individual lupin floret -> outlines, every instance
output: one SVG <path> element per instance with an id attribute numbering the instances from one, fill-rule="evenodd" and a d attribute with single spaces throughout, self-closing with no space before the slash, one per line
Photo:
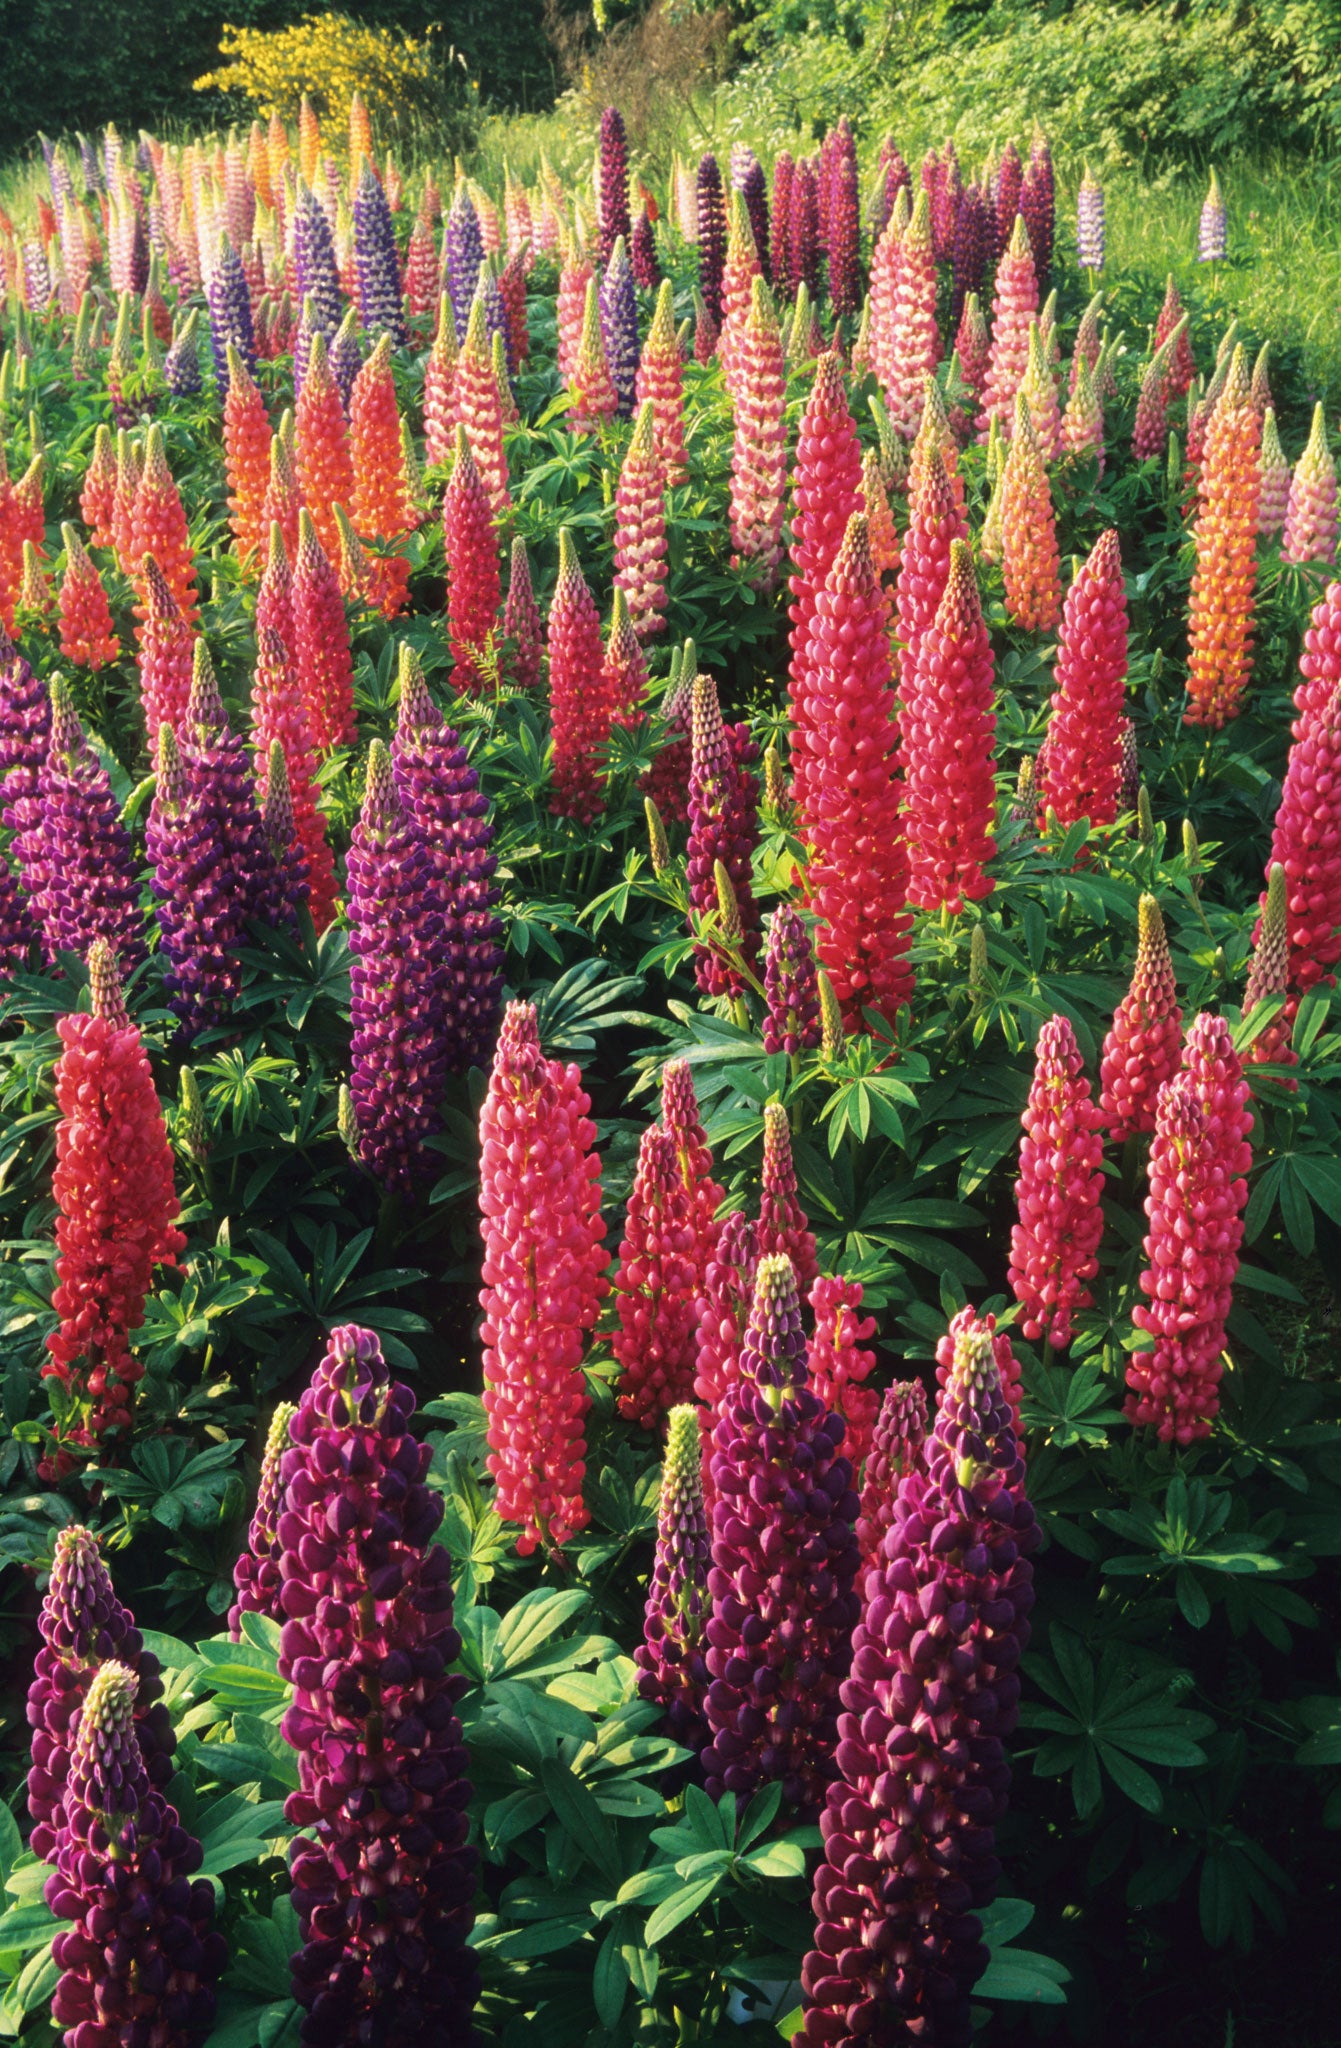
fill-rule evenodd
<path id="1" fill-rule="evenodd" d="M 488 1467 L 497 1484 L 496 1507 L 503 1521 L 519 1524 L 518 1551 L 557 1550 L 589 1520 L 582 1494 L 586 1389 L 581 1366 L 584 1336 L 593 1327 L 606 1285 L 595 1130 L 577 1067 L 547 1059 L 541 1051 L 534 1006 L 513 1002 L 504 1017 L 481 1118 L 480 1203 L 484 1244 L 483 1283 L 484 1406 L 488 1417 Z"/>
<path id="2" fill-rule="evenodd" d="M 692 1403 L 670 1410 L 661 1482 L 656 1549 L 645 1611 L 643 1640 L 634 1653 L 640 1695 L 659 1704 L 665 1712 L 667 1733 L 685 1747 L 697 1752 L 707 1737 L 701 1703 L 708 1684 L 704 1637 L 709 1608 L 707 1585 L 711 1554 L 701 1475 L 700 1410 Z"/>
<path id="3" fill-rule="evenodd" d="M 1109 1137 L 1119 1145 L 1135 1135 L 1154 1131 L 1157 1100 L 1161 1089 L 1179 1068 L 1182 1038 L 1182 1012 L 1178 1004 L 1176 979 L 1162 917 L 1155 897 L 1144 893 L 1139 901 L 1137 953 L 1129 990 L 1117 1007 L 1101 1052 L 1099 1105 Z"/>
<path id="4" fill-rule="evenodd" d="M 1018 1442 L 986 1327 L 962 1327 L 924 1458 L 900 1482 L 893 1520 L 866 1575 L 864 1613 L 854 1636 L 851 1674 L 843 1685 L 834 1781 L 820 1822 L 825 1852 L 814 1885 L 815 1943 L 801 1970 L 809 2007 L 792 2048 L 848 2048 L 913 2040 L 957 2048 L 971 2039 L 970 1991 L 989 1961 L 976 1914 L 991 1900 L 999 1877 L 993 1834 L 1005 1811 L 1011 1773 L 1002 1745 L 1015 1726 L 1020 1690 L 1018 1668 L 1033 1598 L 1029 1555 L 1039 1540 Z"/>
<path id="5" fill-rule="evenodd" d="M 479 1981 L 470 1949 L 476 1855 L 467 1845 L 466 1756 L 455 1707 L 466 1682 L 450 1670 L 461 1650 L 453 1619 L 450 1558 L 432 1539 L 442 1517 L 442 1500 L 425 1482 L 431 1452 L 409 1432 L 415 1396 L 390 1378 L 376 1337 L 365 1328 L 337 1328 L 289 1425 L 290 1443 L 281 1460 L 282 1505 L 277 1524 L 281 1589 L 280 1671 L 294 1691 L 281 1730 L 298 1757 L 299 1786 L 286 1802 L 286 1818 L 301 1831 L 291 1853 L 292 1894 L 304 1943 L 291 1962 L 294 1996 L 305 2011 L 308 2040 L 345 2043 L 393 2033 L 408 2046 L 468 2038 Z"/>
<path id="6" fill-rule="evenodd" d="M 785 1255 L 761 1258 L 736 1381 L 724 1394 L 713 1434 L 711 1613 L 707 1627 L 705 1716 L 711 1736 L 701 1760 L 709 1796 L 747 1795 L 763 1782 L 781 1781 L 784 1797 L 804 1808 L 820 1799 L 828 1774 L 839 1686 L 848 1669 L 851 1634 L 861 1609 L 853 1586 L 859 1556 L 853 1527 L 858 1507 L 848 1459 L 840 1453 L 844 1425 L 806 1384 L 805 1350 L 794 1273 Z"/>
<path id="7" fill-rule="evenodd" d="M 1097 1271 L 1097 1254 L 1102 1232 L 1102 1113 L 1094 1101 L 1071 1023 L 1056 1015 L 1040 1031 L 1032 1087 L 1024 1115 L 1016 1195 L 1018 1221 L 1012 1229 L 1009 1281 L 1024 1310 L 1021 1329 L 1030 1340 L 1043 1336 L 1057 1349 L 1070 1344 L 1073 1313 L 1092 1304 L 1088 1283 Z"/>

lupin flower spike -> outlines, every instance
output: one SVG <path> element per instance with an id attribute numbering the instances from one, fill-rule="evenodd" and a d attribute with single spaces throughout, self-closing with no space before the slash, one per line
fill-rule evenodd
<path id="1" fill-rule="evenodd" d="M 803 1808 L 819 1800 L 828 1769 L 839 1686 L 848 1669 L 851 1632 L 861 1608 L 853 1586 L 859 1557 L 853 1527 L 858 1507 L 848 1459 L 841 1454 L 843 1423 L 805 1383 L 805 1351 L 794 1272 L 785 1254 L 760 1258 L 736 1382 L 724 1392 L 712 1436 L 712 1559 L 706 1659 L 710 1681 L 703 1704 L 710 1737 L 701 1757 L 708 1796 L 745 1795 L 770 1780 L 781 1780 L 784 1797 Z"/>
<path id="2" fill-rule="evenodd" d="M 504 1521 L 519 1524 L 518 1551 L 557 1550 L 589 1520 L 582 1494 L 586 1392 L 581 1366 L 583 1345 L 605 1291 L 598 1157 L 592 1149 L 595 1133 L 578 1069 L 542 1055 L 533 1005 L 513 1002 L 504 1017 L 481 1118 L 482 1337 L 490 1470 L 497 1484 L 496 1509 Z"/>
<path id="3" fill-rule="evenodd" d="M 655 1701 L 665 1712 L 667 1733 L 684 1747 L 697 1751 L 706 1737 L 701 1705 L 708 1681 L 704 1652 L 709 1603 L 707 1586 L 710 1563 L 710 1543 L 702 1483 L 699 1408 L 689 1403 L 670 1410 L 662 1472 L 656 1549 L 646 1605 L 643 1640 L 634 1653 L 640 1696 Z"/>
<path id="4" fill-rule="evenodd" d="M 1072 1026 L 1065 1017 L 1055 1016 L 1043 1027 L 1038 1040 L 1034 1078 L 1024 1116 L 1016 1196 L 1018 1220 L 1012 1230 L 1009 1281 L 1024 1311 L 1021 1329 L 1030 1340 L 1045 1336 L 1058 1350 L 1070 1344 L 1073 1313 L 1092 1304 L 1087 1282 L 1095 1276 L 1102 1229 L 1101 1111 L 1092 1098 Z"/>

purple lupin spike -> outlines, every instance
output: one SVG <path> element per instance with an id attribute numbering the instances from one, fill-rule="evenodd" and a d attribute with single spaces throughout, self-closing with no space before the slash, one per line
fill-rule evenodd
<path id="1" fill-rule="evenodd" d="M 383 189 L 365 158 L 353 203 L 354 250 L 360 315 L 365 329 L 373 338 L 385 331 L 395 349 L 407 346 L 409 337 L 405 317 L 399 266 L 392 217 Z"/>
<path id="2" fill-rule="evenodd" d="M 653 227 L 647 211 L 643 208 L 634 224 L 630 246 L 630 261 L 636 283 L 642 290 L 653 293 L 657 290 L 662 279 L 662 271 L 657 252 Z"/>
<path id="3" fill-rule="evenodd" d="M 169 390 L 174 396 L 189 397 L 198 395 L 203 387 L 198 338 L 199 313 L 197 308 L 192 308 L 181 323 L 164 358 L 164 376 Z"/>
<path id="4" fill-rule="evenodd" d="M 639 343 L 635 283 L 625 244 L 621 237 L 615 244 L 599 292 L 599 306 L 602 337 L 621 417 L 631 417 L 634 405 L 639 354 Z"/>
<path id="5" fill-rule="evenodd" d="M 483 244 L 477 214 L 463 180 L 457 187 L 447 219 L 444 235 L 444 259 L 447 289 L 452 307 L 458 343 L 464 340 L 484 258 Z"/>
<path id="6" fill-rule="evenodd" d="M 715 157 L 709 151 L 700 158 L 696 176 L 699 233 L 698 252 L 700 293 L 715 323 L 720 326 L 722 315 L 722 283 L 727 237 L 726 209 L 721 174 Z"/>
<path id="7" fill-rule="evenodd" d="M 26 1802 L 34 1825 L 29 1847 L 43 1861 L 53 1861 L 58 1848 L 74 1727 L 96 1667 L 112 1657 L 131 1669 L 139 1680 L 134 1720 L 150 1781 L 161 1788 L 171 1779 L 175 1734 L 162 1697 L 159 1662 L 146 1648 L 132 1617 L 117 1598 L 94 1536 L 86 1528 L 71 1524 L 57 1535 L 51 1572 L 38 1621 L 41 1640 L 27 1697 L 27 1720 L 32 1732 Z"/>
<path id="8" fill-rule="evenodd" d="M 446 972 L 443 920 L 434 900 L 430 854 L 418 829 L 399 797 L 386 747 L 375 741 L 369 756 L 366 796 L 348 855 L 348 906 L 352 1024 L 350 1094 L 358 1132 L 359 1155 L 385 1189 L 413 1198 L 420 1193 L 435 1161 L 425 1143 L 442 1128 L 441 1100 L 445 1073 L 444 987 Z"/>
<path id="9" fill-rule="evenodd" d="M 224 233 L 215 267 L 207 287 L 211 346 L 220 393 L 226 391 L 229 381 L 227 349 L 231 341 L 252 376 L 256 373 L 256 354 L 250 289 L 239 258 L 228 236 Z"/>
<path id="10" fill-rule="evenodd" d="M 333 335 L 340 323 L 344 305 L 330 225 L 320 204 L 310 188 L 300 184 L 294 215 L 293 240 L 296 297 L 300 303 L 309 296 L 313 299 L 327 336 Z"/>
<path id="11" fill-rule="evenodd" d="M 854 1527 L 858 1506 L 848 1461 L 840 1452 L 845 1426 L 807 1385 L 806 1349 L 792 1263 L 786 1256 L 769 1254 L 760 1260 L 736 1381 L 723 1394 L 712 1436 L 712 1559 L 706 1659 L 710 1680 L 703 1707 L 711 1737 L 701 1757 L 708 1796 L 747 1795 L 763 1783 L 780 1780 L 785 1798 L 802 1808 L 819 1802 L 829 1776 L 841 1681 L 847 1674 L 860 1600 L 853 1586 L 859 1560 Z"/>
<path id="12" fill-rule="evenodd" d="M 486 796 L 457 736 L 429 697 L 422 670 L 411 651 L 402 651 L 400 712 L 392 757 L 397 792 L 427 854 L 430 869 L 426 887 L 442 921 L 446 967 L 442 990 L 442 1058 L 448 1073 L 488 1065 L 497 1029 L 503 977 L 501 926 L 497 916 L 496 857 L 490 850 L 494 830 Z"/>
<path id="13" fill-rule="evenodd" d="M 796 2042 L 818 2045 L 853 2038 L 967 2042 L 973 2032 L 969 1994 L 989 1960 L 976 1913 L 992 1899 L 999 1876 L 993 1833 L 1006 1808 L 1010 1771 L 1003 1744 L 1018 1718 L 1020 1656 L 1028 1641 L 1036 1526 L 1009 1404 L 1002 1388 L 989 1324 L 970 1319 L 956 1334 L 952 1361 L 925 1459 L 901 1480 L 894 1519 L 865 1578 L 865 1610 L 853 1642 L 852 1673 L 843 1686 L 834 1782 L 820 1823 L 826 1850 L 814 1884 L 815 1948 L 805 1959 L 801 1979 L 811 2004 Z"/>
<path id="14" fill-rule="evenodd" d="M 631 231 L 627 137 L 622 115 L 618 107 L 610 106 L 603 110 L 600 123 L 599 170 L 598 262 L 602 270 L 607 266 L 616 243 L 621 237 L 627 245 Z"/>
<path id="15" fill-rule="evenodd" d="M 821 1041 L 821 1022 L 818 974 L 810 933 L 798 910 L 784 903 L 772 914 L 764 963 L 764 982 L 767 1012 L 764 1024 L 765 1052 L 793 1055 L 818 1048 Z"/>
<path id="16" fill-rule="evenodd" d="M 64 681 L 56 676 L 51 682 L 51 728 L 48 749 L 36 779 L 40 824 L 22 836 L 21 866 L 48 959 L 65 950 L 86 957 L 95 939 L 104 938 L 116 953 L 123 977 L 144 958 L 139 884 L 129 838 L 107 774 L 85 736 Z"/>
<path id="17" fill-rule="evenodd" d="M 50 2014 L 70 2042 L 107 2031 L 101 2016 L 135 2014 L 135 2031 L 170 2048 L 181 2048 L 209 2032 L 215 2014 L 215 1987 L 227 1958 L 227 1944 L 213 1926 L 214 1892 L 209 1878 L 191 1879 L 203 1862 L 201 1846 L 149 1778 L 135 1722 L 140 1682 L 131 1666 L 111 1658 L 93 1672 L 73 1734 L 56 1867 L 45 1886 L 46 1902 L 59 1919 L 74 1922 L 53 1936 L 52 1957 L 60 1971 Z"/>
<path id="18" fill-rule="evenodd" d="M 687 1749 L 700 1750 L 708 1736 L 701 1705 L 709 1679 L 704 1655 L 711 1549 L 702 1485 L 699 1409 L 694 1403 L 670 1409 L 661 1483 L 656 1548 L 645 1611 L 643 1640 L 634 1653 L 640 1695 L 664 1708 L 668 1734 Z"/>
<path id="19" fill-rule="evenodd" d="M 476 1854 L 468 1844 L 466 1754 L 456 1707 L 467 1680 L 451 1670 L 462 1649 L 453 1619 L 450 1555 L 434 1538 L 443 1502 L 425 1483 L 431 1452 L 409 1430 L 415 1402 L 409 1387 L 390 1381 L 377 1337 L 365 1328 L 336 1328 L 289 1427 L 291 1441 L 280 1462 L 284 1499 L 277 1525 L 283 1623 L 278 1669 L 294 1691 L 281 1731 L 298 1756 L 299 1787 L 286 1802 L 286 1818 L 300 1833 L 292 1855 L 292 1896 L 304 1944 L 291 1963 L 294 1996 L 307 2015 L 302 2032 L 311 2043 L 400 2042 L 412 2048 L 469 2042 L 479 1977 L 468 1940 L 473 1922 Z"/>
<path id="20" fill-rule="evenodd" d="M 966 299 L 970 293 L 981 293 L 986 273 L 990 230 L 989 217 L 980 186 L 974 181 L 963 190 L 956 216 L 952 260 L 952 291 L 951 314 L 952 323 L 957 326 Z"/>
<path id="21" fill-rule="evenodd" d="M 732 148 L 730 166 L 731 186 L 743 196 L 749 217 L 755 245 L 766 281 L 772 282 L 770 243 L 770 213 L 766 177 L 759 159 L 748 145 L 738 142 Z"/>

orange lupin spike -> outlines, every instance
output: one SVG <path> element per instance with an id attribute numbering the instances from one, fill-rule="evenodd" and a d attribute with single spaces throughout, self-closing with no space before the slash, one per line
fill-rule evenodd
<path id="1" fill-rule="evenodd" d="M 199 616 L 199 595 L 192 549 L 183 504 L 167 463 L 161 426 L 156 423 L 149 430 L 142 473 L 137 487 L 130 520 L 131 578 L 143 603 L 143 578 L 141 566 L 144 556 L 152 553 L 187 623 L 194 624 Z"/>
<path id="2" fill-rule="evenodd" d="M 321 153 L 321 142 L 319 122 L 306 94 L 301 97 L 299 117 L 299 166 L 302 179 L 307 185 L 315 188 Z"/>
<path id="3" fill-rule="evenodd" d="M 389 550 L 375 563 L 375 588 L 380 609 L 389 619 L 405 608 L 409 568 L 403 556 L 393 550 L 417 522 L 406 474 L 403 445 L 390 356 L 390 337 L 383 334 L 355 380 L 350 405 L 350 437 L 353 467 L 353 497 L 349 508 L 357 533 Z"/>
<path id="4" fill-rule="evenodd" d="M 1196 557 L 1190 595 L 1188 698 L 1185 723 L 1218 729 L 1238 714 L 1251 673 L 1260 474 L 1259 467 L 1260 417 L 1252 401 L 1245 351 L 1238 345 L 1207 429 L 1194 534 Z"/>
<path id="5" fill-rule="evenodd" d="M 86 471 L 80 498 L 80 511 L 95 547 L 113 547 L 112 519 L 117 487 L 117 458 L 110 427 L 100 424 L 96 433 L 93 454 Z"/>
<path id="6" fill-rule="evenodd" d="M 354 474 L 349 435 L 338 387 L 330 369 L 325 337 L 319 330 L 312 337 L 308 366 L 295 412 L 295 435 L 298 487 L 329 559 L 335 560 L 340 546 L 334 507 L 352 505 L 354 494 Z"/>
<path id="7" fill-rule="evenodd" d="M 239 557 L 244 559 L 261 548 L 266 532 L 264 508 L 270 475 L 270 425 L 262 394 L 232 342 L 226 347 L 229 377 L 223 412 L 226 475 L 229 487 L 230 524 Z"/>
<path id="8" fill-rule="evenodd" d="M 117 660 L 120 650 L 101 577 L 73 526 L 67 523 L 61 527 L 66 554 L 66 567 L 59 593 L 60 645 L 63 659 L 95 672 Z"/>
<path id="9" fill-rule="evenodd" d="M 362 163 L 365 158 L 376 174 L 376 168 L 371 120 L 362 94 L 356 90 L 351 95 L 349 106 L 349 166 L 351 190 L 356 189 Z"/>

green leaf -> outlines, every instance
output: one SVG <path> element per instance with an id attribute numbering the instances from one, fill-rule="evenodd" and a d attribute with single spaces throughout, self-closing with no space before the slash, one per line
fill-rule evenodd
<path id="1" fill-rule="evenodd" d="M 677 1886 L 677 1893 L 656 1908 L 647 1923 L 644 1938 L 648 1947 L 655 1948 L 662 1939 L 698 1910 L 718 1889 L 722 1881 L 723 1872 L 681 1887 Z"/>
<path id="2" fill-rule="evenodd" d="M 540 1780 L 558 1818 L 575 1845 L 612 1887 L 619 1887 L 623 1872 L 614 1830 L 592 1793 L 567 1765 L 555 1759 L 548 1759 L 541 1765 Z"/>
<path id="3" fill-rule="evenodd" d="M 607 1935 L 598 1954 L 593 1974 L 593 2000 L 598 2018 L 604 2027 L 613 2028 L 617 2023 L 623 2008 L 630 1979 L 629 1968 L 616 1932 L 613 1928 Z"/>

